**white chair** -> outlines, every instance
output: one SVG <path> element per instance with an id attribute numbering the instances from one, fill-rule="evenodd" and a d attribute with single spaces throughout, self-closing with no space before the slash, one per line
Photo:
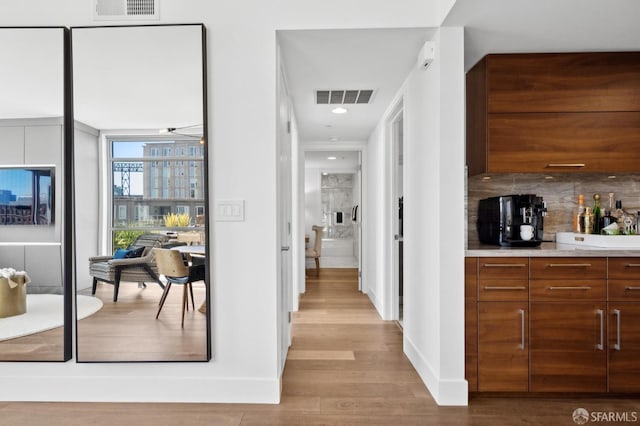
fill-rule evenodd
<path id="1" fill-rule="evenodd" d="M 315 233 L 315 240 L 313 248 L 309 248 L 305 250 L 305 258 L 312 258 L 315 260 L 316 268 L 316 276 L 320 276 L 319 275 L 320 266 L 319 261 L 321 254 L 322 239 L 323 227 L 321 226 L 313 225 L 312 229 Z"/>

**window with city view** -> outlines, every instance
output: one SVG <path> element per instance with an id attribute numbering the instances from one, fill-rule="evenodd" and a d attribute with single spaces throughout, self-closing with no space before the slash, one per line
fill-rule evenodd
<path id="1" fill-rule="evenodd" d="M 174 230 L 199 225 L 204 219 L 204 147 L 198 139 L 170 140 L 149 139 L 149 140 L 111 140 L 112 214 L 112 229 L 114 233 L 125 231 Z"/>

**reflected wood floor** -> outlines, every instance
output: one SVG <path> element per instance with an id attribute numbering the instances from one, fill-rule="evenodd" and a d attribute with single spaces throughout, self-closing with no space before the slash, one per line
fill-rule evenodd
<path id="1" fill-rule="evenodd" d="M 574 425 L 571 415 L 576 408 L 583 407 L 590 411 L 640 412 L 640 405 L 636 398 L 546 397 L 542 398 L 514 397 L 472 397 L 469 407 L 440 407 L 436 405 L 402 351 L 402 334 L 395 322 L 381 321 L 366 295 L 359 294 L 354 270 L 322 270 L 319 279 L 312 277 L 307 278 L 307 293 L 301 298 L 300 311 L 294 315 L 292 344 L 283 379 L 282 403 L 278 405 L 244 404 L 145 404 L 79 403 L 0 403 L 0 425 L 66 425 L 147 425 L 152 426 L 185 425 L 343 425 L 348 424 L 395 425 Z"/>
<path id="2" fill-rule="evenodd" d="M 181 328 L 182 285 L 173 285 L 158 319 L 155 318 L 163 290 L 156 284 L 147 284 L 147 288 L 138 288 L 137 283 L 121 283 L 117 302 L 113 303 L 113 285 L 98 283 L 95 296 L 101 299 L 104 305 L 99 312 L 78 322 L 78 360 L 82 362 L 90 361 L 199 361 L 206 360 L 206 314 L 196 311 L 205 299 L 205 289 L 203 281 L 193 283 L 195 310 L 189 305 L 189 310 L 185 314 L 184 328 Z M 81 292 L 90 296 L 90 288 Z"/>

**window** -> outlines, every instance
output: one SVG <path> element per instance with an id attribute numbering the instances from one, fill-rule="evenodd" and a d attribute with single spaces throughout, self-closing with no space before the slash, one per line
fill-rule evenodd
<path id="1" fill-rule="evenodd" d="M 194 170 L 203 170 L 203 158 L 196 155 L 200 152 L 199 140 L 159 140 L 155 138 L 136 140 L 110 140 L 110 153 L 112 192 L 110 199 L 111 206 L 110 210 L 113 214 L 111 223 L 112 233 L 134 230 L 155 231 L 166 230 L 164 216 L 170 213 L 186 213 L 204 211 L 204 209 L 198 210 L 196 206 L 203 207 L 204 195 L 200 188 L 204 188 L 203 176 L 194 173 L 186 175 Z M 170 157 L 174 152 L 176 156 L 184 156 L 189 162 L 189 169 L 184 165 L 177 165 L 186 161 L 162 160 L 162 157 Z M 196 223 L 194 216 L 190 223 Z"/>

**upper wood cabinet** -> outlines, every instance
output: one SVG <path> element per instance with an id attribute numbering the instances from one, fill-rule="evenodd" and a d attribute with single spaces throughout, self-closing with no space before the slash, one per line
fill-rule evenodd
<path id="1" fill-rule="evenodd" d="M 502 54 L 486 56 L 486 70 L 488 105 L 488 113 L 538 112 L 589 112 L 640 111 L 640 52 L 599 52 L 593 53 Z"/>
<path id="2" fill-rule="evenodd" d="M 469 175 L 486 173 L 617 172 L 640 172 L 640 52 L 617 52 L 611 53 L 503 54 L 486 56 L 467 73 L 467 162 Z"/>

